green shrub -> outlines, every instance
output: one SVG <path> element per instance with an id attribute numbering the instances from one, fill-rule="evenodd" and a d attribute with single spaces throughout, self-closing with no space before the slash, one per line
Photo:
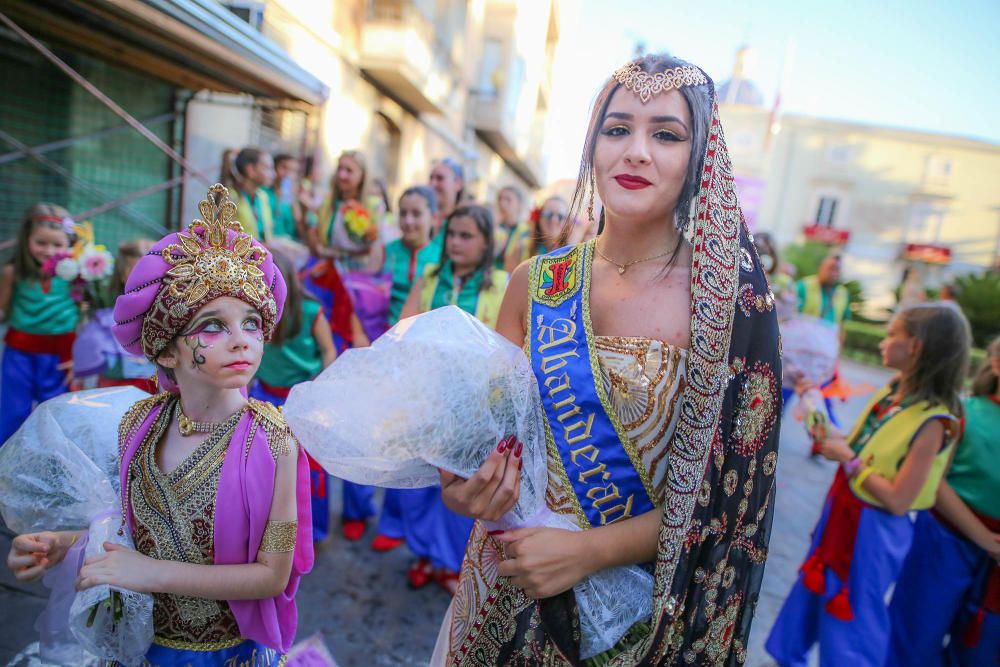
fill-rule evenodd
<path id="1" fill-rule="evenodd" d="M 956 280 L 960 290 L 957 300 L 970 323 L 975 344 L 980 347 L 985 347 L 993 337 L 1000 333 L 1000 273 L 992 272 L 979 275 L 969 275 L 961 277 Z"/>

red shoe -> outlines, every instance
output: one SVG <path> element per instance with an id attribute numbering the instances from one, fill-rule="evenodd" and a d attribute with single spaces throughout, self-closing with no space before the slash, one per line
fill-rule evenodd
<path id="1" fill-rule="evenodd" d="M 408 584 L 411 589 L 418 589 L 424 587 L 431 581 L 433 570 L 430 561 L 424 558 L 419 558 L 411 564 L 408 570 L 407 575 Z"/>
<path id="2" fill-rule="evenodd" d="M 387 552 L 396 549 L 404 543 L 404 539 L 392 537 L 382 534 L 377 534 L 373 540 L 371 547 L 374 552 Z"/>
<path id="3" fill-rule="evenodd" d="M 440 569 L 433 572 L 432 577 L 434 581 L 451 595 L 455 595 L 457 590 L 460 576 L 458 572 L 453 571 L 446 569 Z"/>
<path id="4" fill-rule="evenodd" d="M 366 522 L 363 520 L 344 520 L 342 526 L 342 533 L 344 538 L 349 541 L 357 541 L 364 535 L 366 528 Z"/>

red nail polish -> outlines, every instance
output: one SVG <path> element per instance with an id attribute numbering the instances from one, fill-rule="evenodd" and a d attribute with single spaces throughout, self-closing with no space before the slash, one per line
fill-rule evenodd
<path id="1" fill-rule="evenodd" d="M 490 531 L 489 530 L 488 535 L 493 536 L 497 535 L 502 534 L 506 531 L 502 530 L 493 530 L 495 531 Z"/>
<path id="2" fill-rule="evenodd" d="M 520 457 L 522 451 L 523 445 L 522 443 L 518 442 L 514 450 L 514 456 L 516 457 Z"/>
<path id="3" fill-rule="evenodd" d="M 497 452 L 502 454 L 505 450 L 506 446 L 507 445 L 506 440 L 502 440 L 498 443 L 497 448 Z"/>

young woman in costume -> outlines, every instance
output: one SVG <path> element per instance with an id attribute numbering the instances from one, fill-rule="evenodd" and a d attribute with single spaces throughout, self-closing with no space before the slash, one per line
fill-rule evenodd
<path id="1" fill-rule="evenodd" d="M 134 537 L 135 551 L 105 542 L 105 552 L 87 558 L 79 572 L 78 589 L 104 584 L 153 594 L 154 641 L 146 657 L 149 664 L 203 666 L 224 664 L 279 665 L 294 640 L 297 618 L 294 598 L 300 577 L 311 569 L 313 556 L 310 528 L 307 465 L 277 408 L 243 395 L 259 364 L 263 348 L 280 319 L 286 287 L 267 250 L 242 231 L 225 187 L 216 185 L 200 208 L 204 221 L 196 221 L 184 232 L 168 235 L 137 263 L 115 307 L 115 336 L 127 351 L 143 354 L 158 366 L 160 385 L 168 390 L 135 404 L 119 426 L 123 525 Z M 36 533 L 16 537 L 7 561 L 20 580 L 31 580 L 62 560 L 78 533 Z"/>
<path id="2" fill-rule="evenodd" d="M 495 268 L 509 270 L 506 266 L 506 257 L 515 248 L 519 248 L 531 234 L 531 229 L 522 219 L 525 202 L 524 195 L 518 188 L 511 186 L 505 186 L 497 193 L 495 241 Z"/>
<path id="3" fill-rule="evenodd" d="M 378 236 L 378 222 L 365 205 L 366 183 L 368 178 L 367 161 L 363 153 L 353 150 L 341 152 L 330 185 L 331 191 L 316 212 L 316 224 L 310 231 L 310 247 L 315 256 L 334 260 L 340 273 L 367 270 L 372 262 L 378 263 L 379 258 L 371 256 Z M 347 219 L 351 209 L 363 210 L 370 219 L 368 227 L 360 239 L 350 231 Z"/>
<path id="4" fill-rule="evenodd" d="M 444 247 L 437 264 L 429 265 L 413 285 L 400 316 L 404 318 L 448 305 L 455 305 L 478 318 L 487 326 L 494 327 L 507 280 L 506 272 L 493 268 L 493 220 L 489 209 L 478 205 L 463 205 L 454 210 L 445 223 L 442 233 L 445 239 Z M 443 505 L 438 486 L 407 491 L 402 509 L 403 529 L 408 546 L 419 558 L 409 569 L 407 577 L 411 587 L 419 588 L 434 580 L 453 594 L 472 526 L 472 520 L 453 513 Z"/>
<path id="5" fill-rule="evenodd" d="M 779 359 L 774 311 L 742 312 L 734 306 L 740 286 L 762 295 L 768 288 L 740 212 L 710 79 L 698 68 L 668 55 L 649 55 L 626 65 L 610 78 L 597 96 L 586 139 L 572 212 L 597 193 L 604 204 L 603 231 L 595 240 L 550 252 L 521 265 L 511 277 L 496 330 L 527 351 L 537 377 L 548 427 L 549 472 L 547 507 L 579 525 L 579 532 L 547 528 L 525 528 L 491 536 L 478 521 L 469 542 L 458 591 L 443 625 L 432 664 L 573 665 L 735 664 L 742 661 L 767 551 L 776 465 Z M 582 655 L 574 585 L 599 569 L 641 563 L 655 574 L 650 616 L 625 629 L 615 644 L 597 655 Z M 502 444 L 468 481 L 442 472 L 443 497 L 452 510 L 481 519 L 497 519 L 517 501 L 519 454 Z"/>
<path id="6" fill-rule="evenodd" d="M 885 339 L 879 344 L 884 365 L 898 371 L 897 376 L 874 396 L 848 436 L 832 433 L 820 442 L 821 455 L 840 463 L 814 534 L 809 554 L 766 642 L 766 649 L 781 666 L 807 665 L 811 647 L 818 642 L 821 664 L 881 667 L 886 660 L 890 638 L 890 622 L 884 598 L 898 577 L 913 537 L 913 525 L 907 513 L 932 506 L 958 434 L 958 418 L 963 413 L 959 395 L 967 366 L 970 337 L 968 322 L 957 308 L 942 303 L 905 308 L 891 320 Z"/>
<path id="7" fill-rule="evenodd" d="M 568 210 L 568 204 L 562 197 L 552 196 L 545 200 L 541 207 L 533 211 L 531 218 L 532 227 L 528 234 L 514 247 L 509 250 L 506 257 L 506 267 L 509 272 L 513 272 L 519 264 L 526 260 L 539 255 L 543 255 L 561 246 L 564 235 L 570 229 L 566 226 Z"/>
<path id="8" fill-rule="evenodd" d="M 79 314 L 78 306 L 71 296 L 70 284 L 61 278 L 42 274 L 42 267 L 60 254 L 69 252 L 74 239 L 73 222 L 64 208 L 53 204 L 40 203 L 28 209 L 19 227 L 14 257 L 0 272 L 0 321 L 7 324 L 0 380 L 0 446 L 15 432 L 29 415 L 34 405 L 67 391 L 72 368 L 72 351 Z"/>
<path id="9" fill-rule="evenodd" d="M 1000 656 L 1000 466 L 1000 380 L 1000 337 L 988 346 L 988 356 L 972 383 L 972 395 L 963 401 L 962 436 L 946 477 L 939 487 L 934 507 L 918 515 L 911 547 L 896 584 L 889 612 L 892 632 L 887 667 L 959 666 L 970 667 L 995 663 Z M 951 635 L 946 648 L 944 638 Z"/>
<path id="10" fill-rule="evenodd" d="M 130 354 L 118 343 L 112 332 L 114 322 L 113 307 L 97 309 L 91 318 L 82 329 L 74 342 L 73 351 L 74 377 L 81 378 L 97 375 L 97 387 L 134 386 L 151 394 L 156 393 L 156 386 L 152 378 L 157 369 L 141 354 Z M 132 240 L 119 245 L 110 287 L 111 294 L 115 299 L 122 294 L 129 275 L 136 264 L 153 247 L 153 242 L 145 240 Z"/>
<path id="11" fill-rule="evenodd" d="M 398 220 L 401 237 L 385 246 L 385 262 L 381 270 L 390 276 L 391 284 L 389 315 L 389 327 L 398 322 L 405 302 L 415 281 L 424 275 L 427 266 L 440 260 L 439 251 L 430 244 L 430 232 L 437 205 L 436 194 L 427 186 L 415 186 L 405 190 L 400 199 Z M 402 509 L 409 494 L 420 496 L 423 492 L 398 489 L 387 489 L 384 496 L 383 507 L 372 546 L 374 551 L 383 552 L 397 548 L 404 543 L 405 527 L 402 521 Z"/>
<path id="12" fill-rule="evenodd" d="M 363 153 L 351 150 L 340 154 L 330 185 L 331 192 L 319 207 L 309 233 L 309 245 L 315 260 L 308 265 L 303 282 L 307 290 L 316 295 L 329 314 L 333 333 L 342 343 L 341 348 L 367 346 L 370 340 L 384 330 L 385 322 L 384 300 L 373 309 L 364 297 L 373 293 L 370 283 L 371 268 L 381 263 L 380 248 L 376 243 L 378 223 L 364 203 L 368 175 L 367 162 Z M 342 535 L 349 541 L 359 540 L 364 535 L 368 518 L 375 514 L 374 488 L 343 481 Z M 369 217 L 368 227 L 361 238 L 349 231 L 348 217 L 356 214 Z M 322 516 L 316 516 L 317 539 L 325 538 L 327 520 Z M 314 467 L 314 475 L 326 476 L 320 468 Z"/>

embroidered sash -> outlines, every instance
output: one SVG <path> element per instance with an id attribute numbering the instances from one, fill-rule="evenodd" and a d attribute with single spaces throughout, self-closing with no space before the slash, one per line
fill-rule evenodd
<path id="1" fill-rule="evenodd" d="M 538 381 L 546 418 L 546 436 L 550 453 L 557 451 L 566 487 L 573 489 L 576 514 L 592 527 L 601 526 L 642 514 L 654 508 L 652 487 L 638 454 L 609 404 L 594 345 L 589 305 L 593 244 L 589 242 L 537 257 L 533 262 L 530 275 L 530 313 L 529 356 Z"/>

